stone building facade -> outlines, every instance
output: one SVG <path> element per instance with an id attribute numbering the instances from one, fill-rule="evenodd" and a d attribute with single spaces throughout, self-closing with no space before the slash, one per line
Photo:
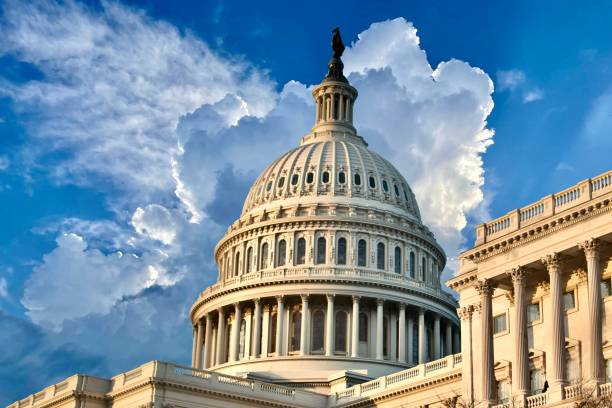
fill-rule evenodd
<path id="1" fill-rule="evenodd" d="M 467 406 L 569 406 L 587 388 L 601 395 L 612 394 L 612 267 L 607 264 L 612 254 L 612 171 L 588 180 L 477 227 L 475 246 L 461 254 L 459 273 L 445 284 L 459 295 L 459 301 L 441 288 L 440 274 L 446 263 L 445 253 L 422 222 L 417 203 L 408 183 L 388 161 L 370 150 L 353 125 L 353 108 L 358 92 L 343 78 L 341 57 L 335 54 L 329 64 L 329 75 L 312 91 L 316 104 L 315 125 L 296 148 L 279 157 L 263 171 L 248 193 L 240 218 L 232 224 L 214 250 L 219 273 L 217 282 L 199 294 L 190 311 L 193 339 L 191 367 L 153 361 L 109 379 L 76 375 L 12 404 L 8 407 L 333 407 L 405 407 L 444 406 L 444 401 L 462 399 Z"/>

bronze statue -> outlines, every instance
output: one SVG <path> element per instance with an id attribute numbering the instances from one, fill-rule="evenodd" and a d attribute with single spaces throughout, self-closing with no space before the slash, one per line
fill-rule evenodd
<path id="1" fill-rule="evenodd" d="M 340 35 L 340 30 L 337 26 L 332 32 L 333 33 L 332 42 L 332 48 L 334 52 L 333 56 L 336 58 L 340 58 L 342 55 L 345 49 L 342 39 Z"/>

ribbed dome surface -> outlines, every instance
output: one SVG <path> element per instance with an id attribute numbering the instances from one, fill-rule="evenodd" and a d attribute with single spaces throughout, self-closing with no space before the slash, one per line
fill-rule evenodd
<path id="1" fill-rule="evenodd" d="M 420 221 L 420 214 L 414 195 L 406 181 L 393 165 L 376 153 L 372 151 L 359 139 L 354 137 L 341 140 L 332 138 L 306 143 L 282 155 L 266 168 L 251 187 L 243 208 L 243 215 L 283 205 L 320 203 L 325 204 L 336 203 L 351 204 L 390 211 Z"/>

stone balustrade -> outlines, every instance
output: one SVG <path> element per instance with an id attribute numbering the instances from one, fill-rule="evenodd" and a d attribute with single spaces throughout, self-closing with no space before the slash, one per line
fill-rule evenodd
<path id="1" fill-rule="evenodd" d="M 519 209 L 513 210 L 503 216 L 478 226 L 476 230 L 476 241 L 475 245 L 479 245 L 500 237 L 541 220 L 542 219 L 577 206 L 585 202 L 608 193 L 612 191 L 612 170 L 595 177 L 588 179 L 557 193 L 549 195 L 534 203 L 528 205 Z"/>
<path id="2" fill-rule="evenodd" d="M 544 405 L 546 405 L 548 401 L 548 393 L 540 393 L 542 394 L 538 394 L 527 397 L 526 402 L 527 400 L 527 408 L 533 408 L 538 407 Z"/>

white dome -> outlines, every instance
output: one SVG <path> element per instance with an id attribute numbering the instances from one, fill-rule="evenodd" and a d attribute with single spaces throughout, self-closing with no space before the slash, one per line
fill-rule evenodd
<path id="1" fill-rule="evenodd" d="M 329 131 L 317 137 L 302 141 L 300 146 L 282 155 L 266 168 L 258 178 L 250 190 L 243 208 L 243 216 L 271 209 L 280 205 L 287 206 L 298 204 L 310 205 L 318 202 L 324 204 L 348 204 L 388 211 L 420 223 L 419 209 L 413 193 L 406 181 L 396 168 L 378 154 L 370 150 L 361 138 L 353 135 L 342 137 L 328 135 Z"/>

